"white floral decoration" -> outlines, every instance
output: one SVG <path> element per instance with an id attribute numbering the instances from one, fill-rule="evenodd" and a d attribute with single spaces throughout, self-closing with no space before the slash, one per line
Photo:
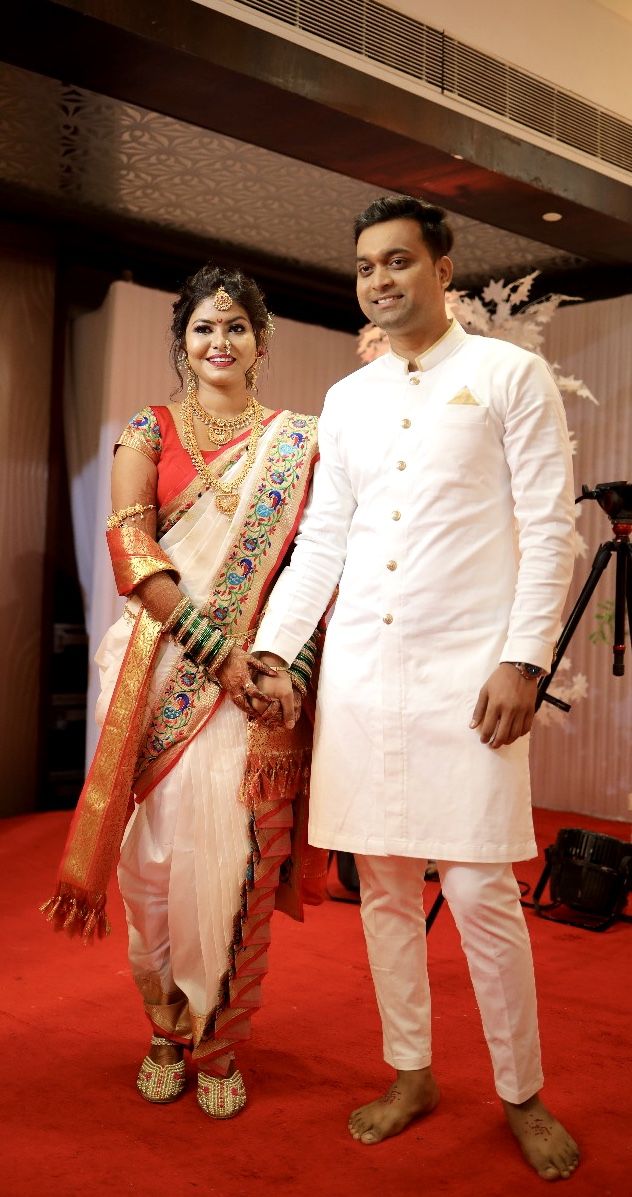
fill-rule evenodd
<path id="1" fill-rule="evenodd" d="M 368 323 L 358 332 L 357 353 L 363 363 L 367 364 L 386 353 L 389 348 L 388 335 L 372 323 Z"/>
<path id="2" fill-rule="evenodd" d="M 581 298 L 560 294 L 550 294 L 537 300 L 528 301 L 534 281 L 541 272 L 537 270 L 511 283 L 505 284 L 504 279 L 490 280 L 480 296 L 471 297 L 465 291 L 451 290 L 446 293 L 446 310 L 449 316 L 455 317 L 462 326 L 472 332 L 508 341 L 543 357 L 544 331 L 562 303 L 582 302 Z M 564 375 L 558 363 L 549 363 L 557 385 L 562 395 L 576 395 L 598 405 L 598 401 L 584 382 L 571 375 Z"/>

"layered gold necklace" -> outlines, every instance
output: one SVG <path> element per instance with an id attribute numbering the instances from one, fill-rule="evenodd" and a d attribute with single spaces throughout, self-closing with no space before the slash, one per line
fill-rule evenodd
<path id="1" fill-rule="evenodd" d="M 197 400 L 189 392 L 182 401 L 182 421 L 185 446 L 198 473 L 208 489 L 215 491 L 215 502 L 219 511 L 228 516 L 233 515 L 239 503 L 239 489 L 253 465 L 259 441 L 263 431 L 262 406 L 251 396 L 245 411 L 233 420 L 219 421 L 227 426 L 236 427 L 235 421 L 240 421 L 239 428 L 245 427 L 252 418 L 252 426 L 248 442 L 244 463 L 236 476 L 226 483 L 216 476 L 204 460 L 197 441 L 194 424 L 194 417 L 199 414 L 198 409 L 206 414 Z M 214 443 L 225 443 L 231 436 L 227 436 L 226 441 Z"/>
<path id="2" fill-rule="evenodd" d="M 234 418 L 223 418 L 206 412 L 199 401 L 196 392 L 188 389 L 187 398 L 191 405 L 194 415 L 207 427 L 210 444 L 222 447 L 234 438 L 235 434 L 255 422 L 255 414 L 256 402 L 253 397 L 249 397 L 246 408 Z"/>

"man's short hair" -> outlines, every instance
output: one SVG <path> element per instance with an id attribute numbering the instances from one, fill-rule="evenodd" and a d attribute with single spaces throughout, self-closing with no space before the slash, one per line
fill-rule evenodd
<path id="1" fill-rule="evenodd" d="M 382 197 L 374 201 L 354 220 L 354 231 L 356 245 L 362 232 L 377 224 L 397 219 L 412 219 L 418 224 L 423 238 L 434 260 L 449 253 L 453 243 L 453 234 L 446 218 L 446 212 L 438 206 L 410 196 L 398 196 L 394 197 Z"/>

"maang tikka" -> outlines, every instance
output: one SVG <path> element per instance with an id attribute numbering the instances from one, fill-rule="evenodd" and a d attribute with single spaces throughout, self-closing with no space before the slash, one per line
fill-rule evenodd
<path id="1" fill-rule="evenodd" d="M 222 286 L 216 292 L 212 299 L 212 303 L 218 311 L 226 311 L 233 305 L 233 299 Z"/>

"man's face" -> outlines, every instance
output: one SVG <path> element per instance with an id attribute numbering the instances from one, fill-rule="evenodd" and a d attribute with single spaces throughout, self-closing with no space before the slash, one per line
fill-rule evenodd
<path id="1" fill-rule="evenodd" d="M 362 311 L 370 321 L 394 337 L 411 335 L 445 315 L 444 293 L 453 273 L 450 258 L 442 257 L 434 261 L 416 221 L 407 217 L 376 224 L 361 232 L 357 246 L 357 296 Z"/>

